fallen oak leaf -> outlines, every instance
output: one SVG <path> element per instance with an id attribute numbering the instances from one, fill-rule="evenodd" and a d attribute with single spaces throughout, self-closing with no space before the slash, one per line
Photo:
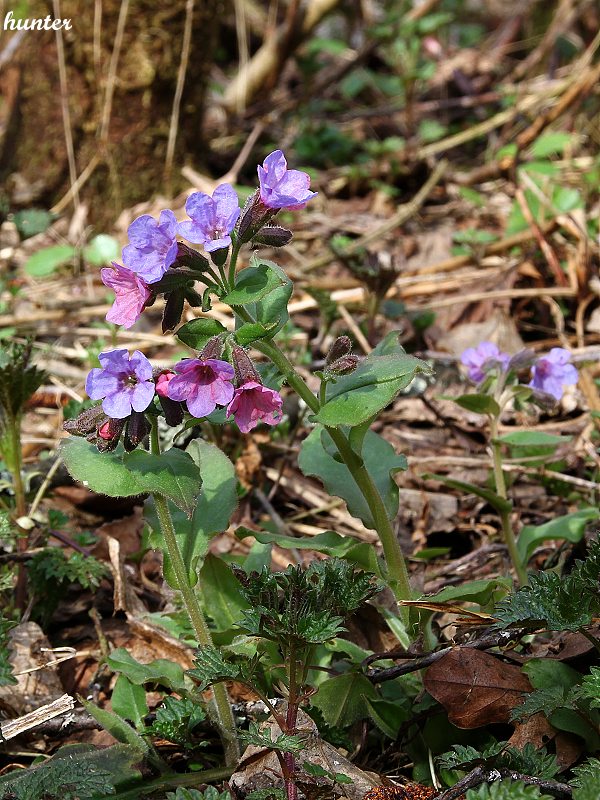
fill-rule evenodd
<path id="1" fill-rule="evenodd" d="M 478 650 L 462 648 L 453 650 L 429 667 L 424 678 L 425 689 L 447 710 L 449 721 L 460 728 L 476 728 L 492 723 L 509 723 L 511 710 L 521 704 L 523 694 L 532 691 L 531 684 L 519 667 L 505 663 L 492 655 Z"/>

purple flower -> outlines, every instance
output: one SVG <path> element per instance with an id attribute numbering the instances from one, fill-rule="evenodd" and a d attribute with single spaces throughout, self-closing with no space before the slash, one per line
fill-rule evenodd
<path id="1" fill-rule="evenodd" d="M 125 265 L 138 274 L 148 283 L 158 282 L 177 258 L 178 246 L 176 239 L 177 223 L 174 213 L 170 210 L 163 210 L 160 214 L 158 223 L 151 215 L 143 215 L 137 218 L 128 228 L 128 233 L 130 244 L 123 248 L 122 257 Z"/>
<path id="2" fill-rule="evenodd" d="M 258 425 L 261 420 L 270 425 L 277 425 L 282 419 L 282 399 L 278 392 L 270 389 L 255 381 L 247 381 L 236 389 L 234 397 L 227 407 L 227 414 L 234 416 L 236 424 L 243 433 L 247 433 Z"/>
<path id="3" fill-rule="evenodd" d="M 174 401 L 186 402 L 189 412 L 197 418 L 205 417 L 214 411 L 217 405 L 225 405 L 231 401 L 234 393 L 232 382 L 234 375 L 234 369 L 229 363 L 216 359 L 185 359 L 175 365 L 174 369 L 178 374 L 169 380 L 167 388 L 167 396 Z"/>
<path id="4" fill-rule="evenodd" d="M 102 408 L 109 417 L 123 420 L 134 411 L 143 412 L 150 404 L 154 396 L 155 388 L 152 378 L 152 366 L 146 357 L 139 351 L 134 351 L 130 358 L 127 350 L 119 349 L 100 354 L 99 359 L 102 369 L 96 368 L 91 370 L 86 381 L 86 391 L 91 399 L 96 400 L 103 398 Z"/>
<path id="5" fill-rule="evenodd" d="M 112 267 L 101 269 L 101 278 L 103 283 L 115 292 L 115 299 L 112 307 L 106 316 L 106 320 L 128 328 L 132 326 L 141 314 L 146 303 L 152 294 L 146 282 L 134 272 L 112 261 Z"/>
<path id="6" fill-rule="evenodd" d="M 496 345 L 490 342 L 482 342 L 475 348 L 469 348 L 464 351 L 461 356 L 461 363 L 468 368 L 468 378 L 474 382 L 478 383 L 484 380 L 490 367 L 492 367 L 496 364 L 500 364 L 505 369 L 510 359 L 509 355 L 500 351 Z"/>
<path id="7" fill-rule="evenodd" d="M 546 356 L 542 356 L 532 368 L 533 376 L 529 384 L 533 388 L 551 395 L 558 401 L 563 396 L 563 385 L 576 385 L 578 378 L 578 371 L 570 362 L 571 355 L 568 350 L 561 348 L 552 348 Z"/>
<path id="8" fill-rule="evenodd" d="M 192 243 L 202 244 L 207 252 L 229 247 L 231 243 L 230 234 L 234 227 L 240 214 L 240 210 L 237 195 L 232 186 L 225 184 L 216 188 L 212 196 L 199 192 L 194 193 L 187 199 L 185 207 L 188 215 L 192 221 L 184 221 L 178 225 L 178 233 Z"/>
<path id="9" fill-rule="evenodd" d="M 296 170 L 287 170 L 287 163 L 282 151 L 277 150 L 266 157 L 262 166 L 258 166 L 258 173 L 260 188 L 260 199 L 265 207 L 276 210 L 280 209 L 295 210 L 304 208 L 309 200 L 318 194 L 309 190 L 310 178 L 306 173 Z"/>

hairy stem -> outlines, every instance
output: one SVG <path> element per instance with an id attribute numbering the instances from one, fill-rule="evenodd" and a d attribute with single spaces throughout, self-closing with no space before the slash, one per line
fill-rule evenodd
<path id="1" fill-rule="evenodd" d="M 192 624 L 199 647 L 214 647 L 211 635 L 197 596 L 189 582 L 188 571 L 184 563 L 166 498 L 159 494 L 152 494 L 166 548 L 170 558 L 178 590 L 181 594 Z M 213 720 L 222 738 L 227 765 L 235 765 L 239 759 L 239 748 L 233 714 L 224 684 L 213 685 L 213 703 L 211 709 Z M 151 448 L 155 454 L 159 451 L 156 419 L 152 419 Z"/>
<path id="2" fill-rule="evenodd" d="M 340 455 L 365 499 L 373 517 L 374 523 L 382 545 L 387 566 L 390 585 L 398 600 L 409 600 L 412 596 L 406 563 L 381 496 L 368 471 L 361 456 L 354 451 L 344 433 L 336 428 L 326 427 Z M 319 400 L 306 385 L 284 353 L 273 343 L 262 340 L 255 343 L 255 347 L 269 358 L 280 371 L 289 385 L 294 389 L 312 411 L 316 413 L 321 409 Z M 407 609 L 401 609 L 402 619 L 406 623 L 408 614 Z"/>
<path id="3" fill-rule="evenodd" d="M 503 537 L 520 586 L 528 584 L 528 578 L 526 570 L 520 558 L 515 537 L 510 518 L 510 509 L 500 512 Z M 508 499 L 505 479 L 503 468 L 501 445 L 498 439 L 498 417 L 490 414 L 490 434 L 494 477 L 497 494 L 504 499 Z"/>

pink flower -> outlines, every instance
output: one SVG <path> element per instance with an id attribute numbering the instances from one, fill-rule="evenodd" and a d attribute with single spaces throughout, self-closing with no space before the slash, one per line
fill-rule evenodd
<path id="1" fill-rule="evenodd" d="M 152 294 L 143 278 L 127 268 L 112 261 L 112 267 L 101 269 L 101 278 L 103 283 L 115 292 L 115 300 L 112 307 L 106 316 L 106 320 L 122 326 L 129 329 L 140 316 L 147 302 Z"/>
<path id="2" fill-rule="evenodd" d="M 162 398 L 168 397 L 168 387 L 171 380 L 175 377 L 175 373 L 168 371 L 167 372 L 163 372 L 157 377 L 155 382 L 157 395 Z"/>
<path id="3" fill-rule="evenodd" d="M 234 416 L 236 424 L 243 433 L 247 433 L 258 425 L 261 420 L 270 425 L 277 425 L 282 419 L 282 399 L 278 392 L 270 389 L 253 380 L 246 382 L 237 388 L 233 398 L 227 407 L 227 414 Z"/>
<path id="4" fill-rule="evenodd" d="M 227 362 L 210 358 L 208 359 L 185 359 L 175 365 L 174 369 L 177 374 L 168 381 L 167 396 L 172 400 L 180 402 L 186 402 L 189 412 L 195 417 L 199 418 L 207 416 L 214 411 L 217 405 L 225 405 L 232 400 L 234 393 L 232 382 L 234 375 L 233 367 Z"/>

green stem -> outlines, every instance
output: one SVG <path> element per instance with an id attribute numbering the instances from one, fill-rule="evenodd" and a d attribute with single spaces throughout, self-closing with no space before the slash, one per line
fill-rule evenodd
<path id="1" fill-rule="evenodd" d="M 14 495 L 15 497 L 15 510 L 17 518 L 25 516 L 27 512 L 26 503 L 26 495 L 22 475 L 22 454 L 20 437 L 21 431 L 21 420 L 19 416 L 15 421 L 9 433 L 10 441 L 8 446 L 5 451 L 4 457 L 12 477 Z"/>
<path id="2" fill-rule="evenodd" d="M 240 246 L 236 243 L 234 243 L 230 259 L 228 278 L 229 278 L 229 288 L 233 289 L 235 282 L 235 278 L 237 259 L 239 254 Z"/>
<path id="3" fill-rule="evenodd" d="M 344 433 L 337 428 L 326 427 L 342 459 L 352 475 L 370 510 L 382 545 L 387 566 L 390 585 L 398 601 L 412 599 L 412 594 L 405 560 L 381 496 L 368 471 L 361 456 L 354 451 Z M 320 403 L 318 399 L 306 385 L 284 353 L 273 343 L 262 340 L 254 343 L 255 347 L 272 361 L 287 382 L 297 393 L 315 414 L 320 410 Z M 402 619 L 406 625 L 408 615 L 408 609 L 401 607 Z M 242 308 L 234 310 L 244 318 L 246 313 Z"/>
<path id="4" fill-rule="evenodd" d="M 192 624 L 199 647 L 214 647 L 212 637 L 198 599 L 189 581 L 187 568 L 184 563 L 166 498 L 159 494 L 153 494 L 154 501 L 162 533 L 173 570 L 177 587 L 181 594 Z M 235 765 L 239 759 L 239 750 L 234 719 L 225 686 L 217 683 L 213 688 L 213 720 L 218 729 L 223 741 L 227 765 Z M 156 419 L 152 419 L 151 449 L 156 455 L 159 451 L 158 433 Z"/>
<path id="5" fill-rule="evenodd" d="M 500 513 L 503 538 L 508 550 L 510 558 L 520 586 L 524 586 L 529 582 L 526 570 L 520 558 L 515 537 L 510 518 L 511 513 L 508 509 Z M 502 458 L 501 444 L 498 440 L 498 417 L 490 414 L 490 432 L 492 456 L 496 493 L 504 499 L 508 500 Z"/>
<path id="6" fill-rule="evenodd" d="M 227 767 L 190 773 L 178 774 L 176 773 L 164 775 L 154 780 L 145 780 L 142 786 L 139 785 L 132 789 L 123 791 L 115 795 L 111 795 L 112 800 L 139 800 L 140 796 L 153 793 L 160 791 L 163 792 L 171 788 L 179 786 L 199 786 L 206 783 L 220 781 L 229 778 L 233 771 L 230 767 Z"/>

